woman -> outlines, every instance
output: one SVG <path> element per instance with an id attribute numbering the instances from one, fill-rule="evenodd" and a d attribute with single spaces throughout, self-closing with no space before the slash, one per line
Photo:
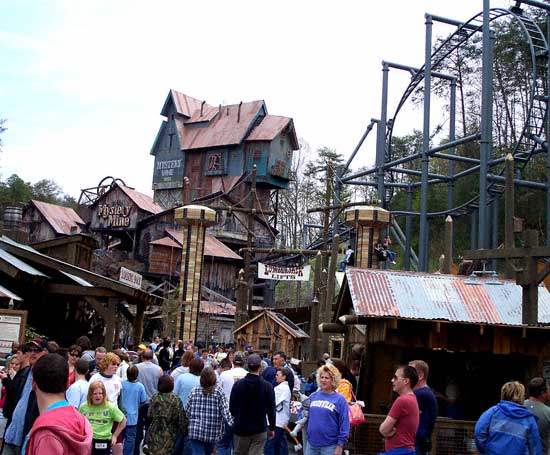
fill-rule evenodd
<path id="1" fill-rule="evenodd" d="M 113 450 L 113 455 L 117 455 L 122 453 L 120 444 L 117 444 L 117 439 L 124 429 L 126 424 L 126 418 L 116 405 L 107 400 L 107 393 L 104 384 L 100 381 L 95 381 L 90 384 L 87 397 L 87 402 L 78 409 L 88 420 L 92 426 L 93 434 L 92 455 L 107 455 L 111 453 L 111 446 Z M 114 422 L 119 423 L 113 433 L 112 431 Z"/>
<path id="2" fill-rule="evenodd" d="M 200 385 L 200 375 L 204 367 L 203 361 L 194 357 L 189 364 L 189 372 L 180 375 L 175 382 L 174 393 L 179 396 L 184 406 L 186 406 L 188 397 L 193 388 Z"/>
<path id="3" fill-rule="evenodd" d="M 328 454 L 341 455 L 349 434 L 349 419 L 348 406 L 344 397 L 336 392 L 341 376 L 337 368 L 329 363 L 320 367 L 317 371 L 317 382 L 320 389 L 310 395 L 310 407 L 307 434 L 308 444 L 304 455 L 323 455 Z"/>
<path id="4" fill-rule="evenodd" d="M 177 345 L 174 350 L 174 355 L 172 360 L 172 364 L 171 367 L 173 371 L 175 369 L 180 365 L 181 359 L 185 351 L 184 345 L 182 340 L 178 340 Z"/>
<path id="5" fill-rule="evenodd" d="M 69 373 L 68 386 L 71 386 L 75 381 L 76 375 L 75 371 L 75 367 L 76 361 L 80 358 L 81 354 L 81 350 L 80 346 L 76 345 L 71 345 L 67 353 L 67 359 L 69 367 Z"/>
<path id="6" fill-rule="evenodd" d="M 172 371 L 171 375 L 175 382 L 179 376 L 185 373 L 189 373 L 189 365 L 191 361 L 195 358 L 195 355 L 190 351 L 185 351 L 182 356 L 181 359 L 181 365 L 176 368 Z"/>
<path id="7" fill-rule="evenodd" d="M 343 395 L 347 403 L 353 402 L 353 386 L 349 379 L 345 379 L 348 373 L 351 377 L 351 374 L 345 364 L 342 360 L 334 359 L 333 364 L 339 372 L 342 378 L 336 390 L 339 393 Z"/>
<path id="8" fill-rule="evenodd" d="M 532 412 L 523 406 L 525 395 L 525 388 L 521 383 L 515 381 L 505 383 L 501 389 L 501 402 L 483 413 L 476 424 L 474 433 L 476 445 L 480 454 L 485 455 L 541 455 L 542 449 L 536 419 Z"/>
<path id="9" fill-rule="evenodd" d="M 174 383 L 171 376 L 163 376 L 159 379 L 158 386 L 158 393 L 152 397 L 148 413 L 150 424 L 147 436 L 146 447 L 143 448 L 144 453 L 154 455 L 171 455 L 179 435 L 186 432 L 187 423 L 186 418 L 183 412 L 183 406 L 179 397 L 173 393 Z"/>
<path id="10" fill-rule="evenodd" d="M 200 387 L 195 387 L 191 392 L 189 396 L 185 411 L 189 421 L 189 429 L 188 442 L 191 447 L 192 455 L 212 455 L 215 444 L 222 438 L 224 431 L 224 420 L 229 426 L 233 425 L 233 418 L 229 410 L 229 405 L 225 394 L 221 389 L 217 387 L 217 378 L 213 368 L 204 368 L 200 375 Z"/>
<path id="11" fill-rule="evenodd" d="M 95 357 L 95 352 L 92 347 L 92 345 L 90 339 L 86 336 L 82 336 L 77 340 L 76 344 L 81 348 L 81 358 L 88 361 L 89 362 L 93 361 Z"/>
<path id="12" fill-rule="evenodd" d="M 266 441 L 264 451 L 264 455 L 288 455 L 288 447 L 286 439 L 286 432 L 285 427 L 288 425 L 290 413 L 290 404 L 291 396 L 290 389 L 288 385 L 288 377 L 292 374 L 288 368 L 278 368 L 275 379 L 277 383 L 274 389 L 275 396 L 276 422 L 275 434 L 273 438 Z"/>
<path id="13" fill-rule="evenodd" d="M 120 358 L 115 354 L 109 351 L 105 356 L 97 365 L 99 372 L 94 374 L 90 379 L 90 384 L 96 381 L 100 381 L 104 384 L 107 391 L 107 398 L 112 403 L 117 404 L 121 389 L 121 378 L 116 374 L 120 363 Z"/>

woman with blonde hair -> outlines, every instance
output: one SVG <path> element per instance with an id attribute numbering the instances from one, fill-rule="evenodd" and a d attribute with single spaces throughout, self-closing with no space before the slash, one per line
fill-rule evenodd
<path id="1" fill-rule="evenodd" d="M 483 413 L 476 424 L 474 433 L 476 445 L 480 454 L 485 455 L 541 455 L 542 449 L 536 419 L 532 412 L 523 406 L 525 398 L 525 389 L 523 385 L 515 380 L 504 384 L 501 389 L 501 402 Z"/>
<path id="2" fill-rule="evenodd" d="M 328 454 L 341 455 L 349 434 L 349 413 L 346 399 L 336 391 L 341 380 L 341 375 L 337 368 L 329 363 L 318 368 L 316 376 L 319 389 L 310 395 L 310 408 L 307 432 L 307 445 L 305 455 L 323 455 Z"/>
<path id="3" fill-rule="evenodd" d="M 90 384 L 88 391 L 87 401 L 80 406 L 79 410 L 88 420 L 92 426 L 93 434 L 92 455 L 107 455 L 111 453 L 111 446 L 113 455 L 117 455 L 122 453 L 122 447 L 117 443 L 117 439 L 124 429 L 126 424 L 126 418 L 116 405 L 108 401 L 106 389 L 102 381 L 95 381 Z M 119 423 L 113 432 L 112 430 L 114 422 Z"/>

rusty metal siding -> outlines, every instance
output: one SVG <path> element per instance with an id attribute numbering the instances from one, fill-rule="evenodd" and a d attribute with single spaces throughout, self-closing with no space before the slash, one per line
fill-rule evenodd
<path id="1" fill-rule="evenodd" d="M 76 228 L 76 233 L 81 233 L 81 226 L 85 226 L 85 223 L 77 213 L 71 208 L 43 202 L 35 200 L 31 200 L 31 205 L 34 205 L 46 222 L 50 224 L 57 235 L 71 235 L 71 228 Z"/>
<path id="2" fill-rule="evenodd" d="M 502 285 L 486 284 L 491 280 L 485 279 L 478 285 L 465 284 L 466 276 L 443 275 L 396 271 L 347 268 L 346 273 L 355 314 L 376 317 L 394 317 L 431 320 L 445 320 L 461 322 L 514 325 L 521 325 L 522 288 L 511 281 L 503 281 Z M 539 323 L 550 323 L 550 295 L 547 289 L 542 286 L 538 288 L 539 296 Z"/>

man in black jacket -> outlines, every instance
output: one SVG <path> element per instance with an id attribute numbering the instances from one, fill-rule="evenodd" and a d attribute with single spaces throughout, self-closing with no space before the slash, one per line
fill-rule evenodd
<path id="1" fill-rule="evenodd" d="M 234 418 L 234 455 L 262 455 L 267 437 L 273 438 L 275 427 L 275 399 L 273 387 L 258 375 L 261 362 L 260 356 L 254 353 L 248 357 L 248 365 L 249 373 L 242 379 L 235 383 L 232 389 L 230 399 L 230 411 Z M 266 425 L 266 415 L 270 426 Z"/>

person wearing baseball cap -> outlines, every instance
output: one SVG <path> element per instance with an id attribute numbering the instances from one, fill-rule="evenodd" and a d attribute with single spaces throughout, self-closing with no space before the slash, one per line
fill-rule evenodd
<path id="1" fill-rule="evenodd" d="M 273 387 L 258 375 L 262 358 L 257 354 L 251 354 L 248 358 L 248 365 L 249 373 L 242 379 L 235 383 L 232 389 L 230 399 L 230 411 L 234 418 L 234 455 L 262 455 L 266 439 L 274 437 L 275 423 L 275 399 Z"/>

